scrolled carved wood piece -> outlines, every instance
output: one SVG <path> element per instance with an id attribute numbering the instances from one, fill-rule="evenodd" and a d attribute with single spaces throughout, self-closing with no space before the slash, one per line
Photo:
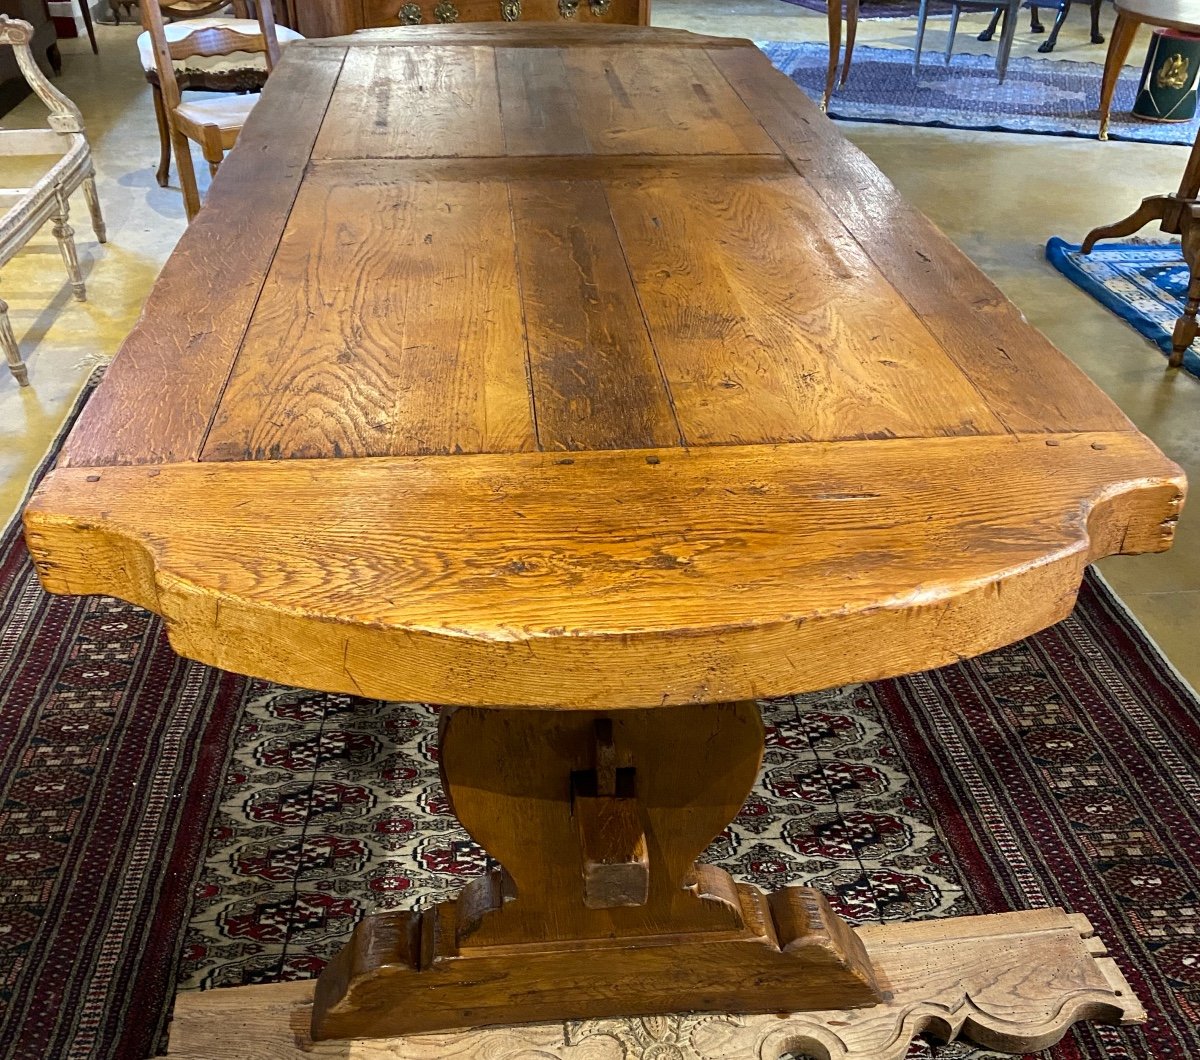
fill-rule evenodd
<path id="1" fill-rule="evenodd" d="M 927 1031 L 944 1040 L 966 1039 L 996 1051 L 1019 1054 L 1051 1047 L 1080 1019 L 1121 1025 L 1144 1022 L 1146 1014 L 1085 918 L 1050 910 L 866 927 L 857 932 L 880 975 L 891 985 L 892 997 L 874 1009 L 753 1016 L 688 1014 L 536 1024 L 372 1040 L 312 1042 L 306 1031 L 312 1000 L 312 983 L 291 983 L 179 994 L 168 1053 L 173 1060 L 446 1060 L 515 1060 L 533 1055 L 549 1060 L 636 1060 L 666 1054 L 682 1060 L 728 1060 L 731 1056 L 775 1060 L 801 1051 L 830 1060 L 904 1060 L 911 1040 Z"/>

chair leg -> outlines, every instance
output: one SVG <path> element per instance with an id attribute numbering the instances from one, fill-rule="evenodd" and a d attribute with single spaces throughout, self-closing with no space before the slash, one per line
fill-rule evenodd
<path id="1" fill-rule="evenodd" d="M 977 40 L 984 42 L 989 42 L 993 39 L 1002 14 L 1002 8 L 997 7 L 993 12 L 989 25 L 978 35 Z"/>
<path id="2" fill-rule="evenodd" d="M 110 10 L 116 25 L 120 25 L 120 0 L 108 0 Z"/>
<path id="3" fill-rule="evenodd" d="M 25 387 L 29 386 L 28 369 L 22 359 L 8 316 L 8 304 L 0 298 L 0 344 L 3 348 L 9 368 L 19 386 Z"/>
<path id="4" fill-rule="evenodd" d="M 1044 26 L 1040 21 L 1038 5 L 1030 5 L 1030 32 L 1033 34 L 1042 34 L 1045 30 Z"/>
<path id="5" fill-rule="evenodd" d="M 914 73 L 919 69 L 922 49 L 928 14 L 928 0 L 920 0 L 917 22 L 917 31 L 915 44 L 913 65 Z"/>
<path id="6" fill-rule="evenodd" d="M 83 180 L 83 191 L 90 215 L 92 227 L 99 243 L 107 243 L 106 227 L 97 190 L 94 172 Z"/>
<path id="7" fill-rule="evenodd" d="M 86 291 L 78 261 L 74 238 L 74 230 L 68 222 L 69 208 L 67 201 L 60 188 L 56 196 L 57 209 L 53 216 L 52 232 L 58 243 L 65 267 L 76 299 L 82 301 L 86 300 Z"/>
<path id="8" fill-rule="evenodd" d="M 952 8 L 952 12 L 945 55 L 945 61 L 948 66 L 952 55 L 961 9 L 956 3 Z"/>
<path id="9" fill-rule="evenodd" d="M 98 54 L 98 46 L 95 35 L 90 4 L 90 0 L 79 0 L 81 12 L 93 54 Z"/>
<path id="10" fill-rule="evenodd" d="M 1140 23 L 1134 19 L 1118 13 L 1113 29 L 1106 56 L 1101 85 L 1099 110 L 1100 120 L 1098 139 L 1107 140 L 1112 102 L 1120 72 L 1130 51 Z"/>
<path id="11" fill-rule="evenodd" d="M 999 82 L 1004 82 L 1019 15 L 1020 0 L 1010 0 L 1004 12 L 1002 31 L 997 53 L 997 77 Z"/>
<path id="12" fill-rule="evenodd" d="M 168 187 L 171 156 L 171 137 L 161 89 L 157 84 L 152 84 L 152 100 L 159 134 L 160 146 L 160 158 L 156 174 L 156 179 L 159 187 Z"/>
<path id="13" fill-rule="evenodd" d="M 186 215 L 189 223 L 200 210 L 200 201 L 189 141 L 180 133 L 172 130 L 171 139 L 176 159 L 184 201 Z"/>
<path id="14" fill-rule="evenodd" d="M 1092 0 L 1091 7 L 1091 34 L 1090 39 L 1092 44 L 1101 44 L 1105 42 L 1105 37 L 1100 33 L 1099 22 L 1103 0 Z"/>
<path id="15" fill-rule="evenodd" d="M 210 176 L 215 177 L 219 166 L 224 157 L 224 149 L 220 131 L 214 126 L 206 126 L 202 129 L 204 134 L 201 144 L 202 153 L 209 166 Z"/>
<path id="16" fill-rule="evenodd" d="M 835 87 L 838 62 L 841 44 L 842 0 L 827 0 L 828 40 L 829 51 L 828 55 L 825 87 L 821 105 L 822 111 L 827 111 Z"/>
<path id="17" fill-rule="evenodd" d="M 1056 45 L 1059 33 L 1071 9 L 1071 0 L 1063 0 L 1062 6 L 1057 13 L 1050 36 L 1038 49 L 1039 53 L 1052 53 Z"/>
<path id="18" fill-rule="evenodd" d="M 844 86 L 847 80 L 851 64 L 855 43 L 860 4 L 860 0 L 846 0 L 847 29 L 845 53 L 843 59 L 839 86 Z"/>

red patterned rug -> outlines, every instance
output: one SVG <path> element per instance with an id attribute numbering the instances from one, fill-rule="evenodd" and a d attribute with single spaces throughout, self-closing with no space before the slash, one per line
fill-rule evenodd
<path id="1" fill-rule="evenodd" d="M 154 618 L 123 602 L 50 598 L 39 590 L 15 525 L 0 540 L 0 1055 L 16 1060 L 111 1057 L 138 1060 L 161 1044 L 175 982 L 188 989 L 313 976 L 366 910 L 432 902 L 482 870 L 485 859 L 451 817 L 436 780 L 435 709 L 296 690 L 228 675 L 175 658 Z M 1145 1029 L 1082 1028 L 1046 1054 L 1060 1060 L 1200 1057 L 1200 705 L 1099 581 L 1089 576 L 1073 618 L 1030 640 L 939 672 L 765 703 L 769 742 L 761 782 L 736 821 L 707 853 L 736 875 L 764 886 L 813 882 L 850 918 L 892 920 L 1061 905 L 1090 917 L 1152 1015 Z M 925 1043 L 911 1055 L 942 1058 L 991 1055 Z"/>

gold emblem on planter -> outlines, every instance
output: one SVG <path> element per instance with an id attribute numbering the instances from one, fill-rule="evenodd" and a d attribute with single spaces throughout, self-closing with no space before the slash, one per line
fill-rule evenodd
<path id="1" fill-rule="evenodd" d="M 434 16 L 438 23 L 457 23 L 459 16 L 459 11 L 450 0 L 441 0 L 434 9 Z"/>
<path id="2" fill-rule="evenodd" d="M 611 6 L 611 0 L 589 0 L 589 6 L 592 14 L 596 16 L 606 16 Z"/>
<path id="3" fill-rule="evenodd" d="M 521 15 L 521 0 L 501 0 L 500 6 L 502 21 L 513 22 L 519 20 Z"/>
<path id="4" fill-rule="evenodd" d="M 561 17 L 565 19 L 574 18 L 578 10 L 580 0 L 559 0 L 558 5 L 558 10 Z"/>
<path id="5" fill-rule="evenodd" d="M 420 24 L 423 18 L 420 6 L 416 3 L 406 3 L 399 9 L 398 18 L 402 25 L 413 25 Z"/>
<path id="6" fill-rule="evenodd" d="M 1188 77 L 1189 60 L 1177 53 L 1168 57 L 1159 68 L 1156 77 L 1157 87 L 1179 90 L 1185 87 Z"/>

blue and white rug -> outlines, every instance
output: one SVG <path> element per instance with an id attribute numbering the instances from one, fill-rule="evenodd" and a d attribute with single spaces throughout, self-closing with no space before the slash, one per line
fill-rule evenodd
<path id="1" fill-rule="evenodd" d="M 1087 255 L 1081 255 L 1079 246 L 1053 236 L 1046 245 L 1046 258 L 1061 272 L 1079 287 L 1125 320 L 1169 356 L 1172 349 L 1171 335 L 1176 320 L 1184 308 L 1189 277 L 1179 243 L 1100 243 Z M 1194 344 L 1185 354 L 1183 368 L 1200 377 L 1200 353 Z"/>
<path id="2" fill-rule="evenodd" d="M 956 53 L 947 67 L 940 51 L 923 52 L 921 68 L 914 74 L 912 50 L 857 46 L 847 84 L 833 95 L 830 116 L 849 120 L 1097 138 L 1098 132 L 1098 105 L 1102 65 L 1097 63 L 1013 57 L 1004 83 L 997 83 L 993 56 Z M 1200 123 L 1162 124 L 1136 120 L 1129 114 L 1135 99 L 1139 73 L 1127 67 L 1118 83 L 1110 128 L 1111 138 L 1191 146 Z M 812 99 L 819 100 L 823 92 L 828 51 L 824 43 L 760 41 L 759 45 L 776 67 L 793 79 Z"/>

